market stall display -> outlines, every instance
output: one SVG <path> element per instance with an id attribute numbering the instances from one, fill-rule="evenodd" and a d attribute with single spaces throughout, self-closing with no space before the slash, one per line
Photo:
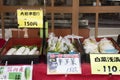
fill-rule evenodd
<path id="1" fill-rule="evenodd" d="M 19 10 L 20 15 L 18 17 L 22 16 L 23 17 L 17 20 L 23 19 L 19 22 L 19 28 L 23 28 L 27 27 L 32 28 L 43 28 L 43 39 L 39 38 L 11 38 L 3 48 L 1 52 L 1 57 L 0 59 L 2 64 L 5 64 L 3 63 L 8 62 L 8 64 L 14 64 L 12 65 L 19 64 L 30 64 L 31 62 L 35 63 L 39 63 L 38 64 L 34 64 L 33 80 L 48 80 L 48 79 L 52 80 L 56 80 L 57 77 L 59 77 L 59 80 L 64 80 L 69 79 L 74 80 L 76 77 L 76 80 L 79 80 L 84 78 L 86 80 L 89 78 L 90 79 L 91 74 L 90 63 L 86 64 L 86 59 L 90 58 L 86 55 L 88 55 L 92 53 L 119 53 L 120 50 L 119 50 L 117 45 L 113 40 L 112 38 L 105 38 L 99 39 L 101 38 L 91 39 L 85 39 L 81 44 L 81 42 L 77 36 L 76 40 L 73 36 L 71 38 L 65 37 L 57 37 L 53 35 L 48 38 L 48 44 L 46 49 L 46 38 L 45 31 L 46 27 L 45 25 L 46 19 L 43 20 L 43 16 L 44 18 L 45 16 L 42 11 L 41 20 L 39 20 L 40 14 L 37 12 L 31 11 L 29 10 L 21 11 L 21 9 Z M 41 53 L 42 55 L 45 51 L 47 56 L 47 64 L 39 62 L 43 59 Z M 46 73 L 49 68 L 49 73 L 54 73 L 54 75 L 52 76 L 47 75 L 47 73 Z M 56 76 L 57 71 L 58 73 L 62 72 L 63 76 L 62 77 L 59 75 Z M 76 74 L 76 73 L 80 75 L 70 75 L 68 78 L 66 75 L 71 74 Z M 38 13 L 37 14 L 36 18 L 34 19 L 31 16 L 36 17 L 35 16 L 34 12 L 35 13 Z M 107 76 L 103 77 L 106 79 L 108 78 L 110 80 L 111 76 L 110 74 L 110 78 Z M 115 66 L 112 67 L 116 69 L 112 71 L 117 71 Z M 25 69 L 25 73 L 27 73 L 29 73 L 29 69 L 27 72 Z M 39 25 L 36 23 L 40 23 L 38 22 L 41 21 L 41 24 Z M 25 18 L 24 14 L 26 15 L 28 19 Z M 25 24 L 23 26 L 21 23 L 21 22 Z M 25 75 L 28 80 L 28 76 Z M 83 57 L 84 54 L 86 57 Z M 103 78 L 99 79 L 102 80 L 103 80 Z M 45 57 L 43 61 L 46 59 Z M 96 76 L 94 79 L 96 80 Z M 30 19 L 29 19 L 30 17 L 32 18 Z M 88 73 L 85 72 L 88 71 Z M 80 63 L 83 62 L 82 64 Z M 42 43 L 42 47 L 41 46 Z M 87 65 L 87 69 L 86 67 Z"/>
<path id="2" fill-rule="evenodd" d="M 88 77 L 92 80 L 96 79 L 101 80 L 101 79 L 106 80 L 118 80 L 118 77 L 120 76 L 111 76 L 111 77 L 108 75 L 96 75 L 91 74 L 91 70 L 90 65 L 89 63 L 86 63 L 89 58 L 88 56 L 83 58 L 83 55 L 81 55 L 83 61 L 81 65 L 81 74 L 71 75 L 65 77 L 65 75 L 47 75 L 47 68 L 48 64 L 41 62 L 40 56 L 40 51 L 42 40 L 41 38 L 12 38 L 10 39 L 9 39 L 5 46 L 3 48 L 1 52 L 1 56 L 2 63 L 5 63 L 5 61 L 8 61 L 8 65 L 10 63 L 14 64 L 23 63 L 21 64 L 27 63 L 31 63 L 32 60 L 34 63 L 38 63 L 39 64 L 34 64 L 33 71 L 33 80 L 45 79 L 50 80 L 55 80 L 58 76 L 61 80 L 68 79 L 74 80 L 76 76 L 77 77 L 76 80 L 88 79 Z M 49 38 L 48 41 L 49 41 L 47 49 L 50 52 L 61 52 L 63 54 L 73 54 L 75 53 L 71 51 L 76 51 L 80 52 L 80 54 L 88 55 L 93 53 L 92 52 L 85 54 L 84 54 L 85 46 L 87 47 L 86 43 L 90 44 L 90 48 L 88 47 L 90 50 L 94 49 L 93 51 L 97 49 L 98 49 L 97 51 L 98 53 L 96 54 L 101 54 L 102 50 L 105 51 L 106 51 L 105 49 L 112 49 L 110 50 L 117 51 L 118 55 L 120 50 L 118 46 L 112 38 L 105 38 L 87 39 L 82 38 L 78 39 L 71 39 L 73 38 L 66 40 L 68 39 L 63 39 L 66 37 L 55 37 L 54 35 L 54 38 Z M 37 47 L 37 53 L 39 50 L 39 53 L 32 54 L 30 55 L 29 53 L 27 54 L 27 51 L 31 51 L 32 49 L 36 49 Z M 20 52 L 20 53 L 17 53 L 18 52 L 17 50 L 21 49 L 21 48 L 24 49 L 23 53 L 21 53 L 22 51 L 20 50 Z M 15 53 L 11 54 L 10 52 L 9 54 L 9 50 L 11 50 L 12 48 L 13 52 L 16 51 Z M 71 43 L 73 42 L 74 44 L 67 44 L 71 46 L 68 47 L 66 44 L 70 42 Z M 81 46 L 83 47 L 83 50 L 80 49 L 82 49 Z M 111 51 L 110 54 L 112 54 Z M 78 41 L 80 40 L 81 42 Z M 107 46 L 109 45 L 110 47 Z M 110 51 L 107 50 L 108 52 Z M 63 43 L 64 41 L 64 45 Z M 92 44 L 92 48 L 91 46 Z M 26 53 L 24 53 L 25 51 Z M 96 53 L 95 51 L 94 53 Z M 16 52 L 17 54 L 16 56 Z M 87 61 L 86 59 L 87 57 Z M 114 49 L 116 50 L 113 50 Z"/>

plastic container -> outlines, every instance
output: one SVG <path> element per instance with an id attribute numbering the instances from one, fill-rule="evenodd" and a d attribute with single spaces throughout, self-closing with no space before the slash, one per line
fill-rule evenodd
<path id="1" fill-rule="evenodd" d="M 7 60 L 8 64 L 31 64 L 32 60 L 34 64 L 40 63 L 41 51 L 40 50 L 42 43 L 42 39 L 40 38 L 10 38 L 7 42 L 5 46 L 2 48 L 1 53 L 1 58 L 0 56 L 1 60 L 0 58 L 1 62 L 2 63 L 4 64 Z M 18 46 L 16 45 L 27 46 L 33 46 L 33 45 L 37 46 L 39 53 L 38 55 L 6 55 L 7 51 L 14 46 Z"/>

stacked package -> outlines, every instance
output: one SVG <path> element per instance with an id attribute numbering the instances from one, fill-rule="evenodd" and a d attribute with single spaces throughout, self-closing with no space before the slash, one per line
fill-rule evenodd
<path id="1" fill-rule="evenodd" d="M 83 42 L 83 46 L 85 50 L 85 53 L 118 53 L 119 52 L 114 46 L 111 40 L 106 39 L 108 38 L 102 38 L 98 43 L 95 38 L 87 38 L 89 39 L 85 39 Z"/>

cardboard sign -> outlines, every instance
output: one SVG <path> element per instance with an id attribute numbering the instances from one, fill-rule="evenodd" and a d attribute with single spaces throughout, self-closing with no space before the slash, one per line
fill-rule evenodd
<path id="1" fill-rule="evenodd" d="M 25 66 L 0 66 L 0 80 L 32 80 L 32 76 L 33 66 L 27 66 L 29 65 Z"/>
<path id="2" fill-rule="evenodd" d="M 54 54 L 48 53 L 47 58 L 47 74 L 81 74 L 81 68 L 80 59 L 80 55 L 78 54 Z"/>
<path id="3" fill-rule="evenodd" d="M 92 74 L 107 74 L 120 75 L 120 54 L 90 54 L 91 68 Z"/>
<path id="4" fill-rule="evenodd" d="M 17 11 L 17 15 L 18 27 L 21 28 L 43 28 L 43 10 L 42 9 L 38 10 L 34 10 L 28 9 L 29 10 L 23 9 L 18 9 Z"/>

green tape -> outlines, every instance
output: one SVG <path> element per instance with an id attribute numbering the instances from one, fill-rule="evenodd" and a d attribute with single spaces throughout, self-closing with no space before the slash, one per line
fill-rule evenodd
<path id="1" fill-rule="evenodd" d="M 46 38 L 48 38 L 48 21 L 46 21 L 45 24 L 45 28 Z M 43 38 L 43 29 L 40 29 L 40 38 Z"/>

